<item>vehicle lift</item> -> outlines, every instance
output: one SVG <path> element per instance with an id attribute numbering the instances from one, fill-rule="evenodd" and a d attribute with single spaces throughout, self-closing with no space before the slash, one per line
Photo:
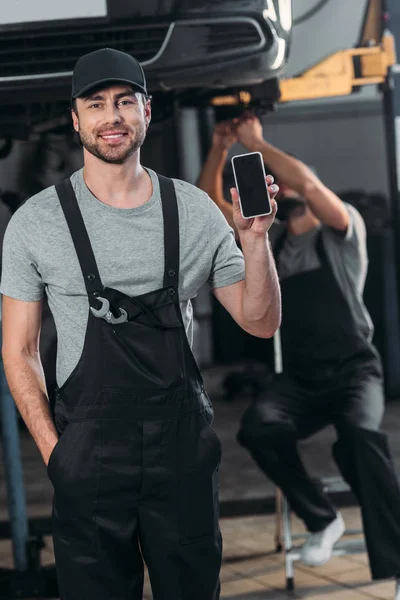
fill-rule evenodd
<path id="1" fill-rule="evenodd" d="M 393 229 L 395 241 L 396 263 L 400 265 L 400 65 L 396 64 L 395 38 L 400 45 L 400 8 L 397 0 L 370 0 L 363 36 L 359 47 L 337 52 L 297 77 L 280 80 L 280 103 L 311 99 L 348 95 L 367 85 L 378 85 L 382 95 L 385 118 L 387 152 Z M 0 569 L 0 600 L 9 600 L 17 598 L 58 598 L 55 568 L 53 564 L 46 568 L 41 565 L 40 553 L 45 546 L 43 537 L 51 534 L 51 525 L 49 519 L 28 519 L 25 497 L 19 439 L 17 411 L 6 384 L 0 390 L 0 408 L 1 434 L 9 514 L 9 521 L 0 523 L 0 539 L 12 539 L 14 569 Z M 252 99 L 246 90 L 233 95 L 215 97 L 210 101 L 211 106 L 250 104 Z M 400 270 L 397 274 L 398 297 L 400 305 Z"/>

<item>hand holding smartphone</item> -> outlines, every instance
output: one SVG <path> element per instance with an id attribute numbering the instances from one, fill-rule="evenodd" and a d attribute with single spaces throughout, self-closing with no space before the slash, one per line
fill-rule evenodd
<path id="1" fill-rule="evenodd" d="M 240 208 L 242 215 L 245 219 L 249 219 L 261 216 L 266 216 L 272 213 L 272 208 L 266 180 L 266 175 L 264 167 L 264 163 L 260 152 L 253 152 L 234 156 L 231 160 L 236 186 L 238 191 Z"/>

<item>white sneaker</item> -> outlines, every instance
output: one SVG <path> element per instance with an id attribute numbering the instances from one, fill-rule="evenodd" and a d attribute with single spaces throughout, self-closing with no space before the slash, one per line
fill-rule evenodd
<path id="1" fill-rule="evenodd" d="M 319 566 L 324 564 L 331 558 L 334 545 L 344 533 L 345 529 L 345 525 L 342 516 L 338 512 L 336 519 L 332 522 L 324 529 L 322 531 L 310 534 L 307 540 L 301 550 L 301 559 L 304 564 L 308 566 Z"/>
<path id="2" fill-rule="evenodd" d="M 400 600 L 400 579 L 398 576 L 395 580 L 395 600 Z"/>

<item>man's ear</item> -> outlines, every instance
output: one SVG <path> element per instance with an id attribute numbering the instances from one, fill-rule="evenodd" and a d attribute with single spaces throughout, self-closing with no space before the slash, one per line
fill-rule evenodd
<path id="1" fill-rule="evenodd" d="M 147 127 L 148 127 L 151 121 L 151 100 L 149 99 L 145 99 L 144 107 L 145 117 Z"/>
<path id="2" fill-rule="evenodd" d="M 71 109 L 71 113 L 73 124 L 74 129 L 77 133 L 79 130 L 79 120 L 77 115 L 74 110 L 75 109 Z"/>

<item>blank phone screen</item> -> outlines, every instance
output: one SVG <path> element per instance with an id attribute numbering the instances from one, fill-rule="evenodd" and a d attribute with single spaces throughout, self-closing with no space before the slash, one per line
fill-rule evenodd
<path id="1" fill-rule="evenodd" d="M 260 154 L 256 153 L 249 153 L 249 154 L 233 157 L 232 162 L 233 168 L 236 176 L 236 180 L 243 216 L 248 218 L 259 215 L 267 214 L 271 212 L 271 207 L 269 195 L 266 184 L 262 160 Z"/>

